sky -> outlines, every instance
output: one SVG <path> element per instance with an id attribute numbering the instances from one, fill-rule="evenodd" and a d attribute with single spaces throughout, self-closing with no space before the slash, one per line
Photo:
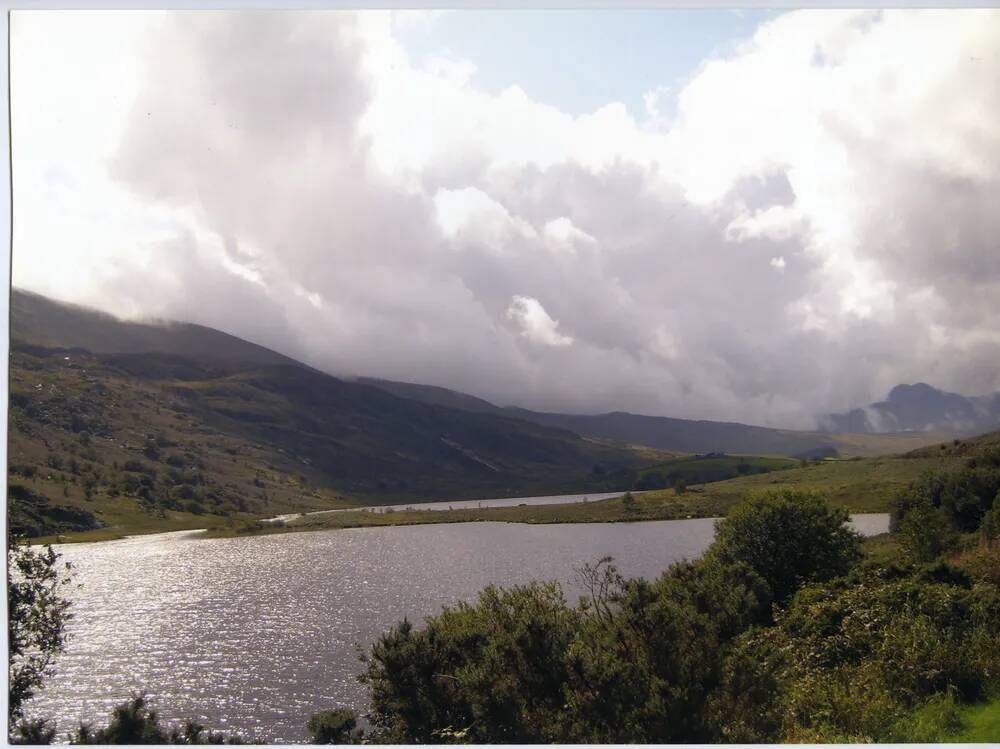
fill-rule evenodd
<path id="1" fill-rule="evenodd" d="M 966 395 L 1000 391 L 1000 11 L 899 9 L 883 11 L 390 11 L 226 12 L 15 11 L 12 17 L 13 285 L 136 319 L 177 319 L 209 325 L 271 347 L 338 375 L 373 376 L 452 387 L 502 404 L 586 414 L 613 410 L 809 429 L 819 415 L 881 399 L 895 383 L 923 381 Z"/>

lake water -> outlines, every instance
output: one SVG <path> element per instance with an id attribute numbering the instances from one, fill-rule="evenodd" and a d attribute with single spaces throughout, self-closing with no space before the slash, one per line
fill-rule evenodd
<path id="1" fill-rule="evenodd" d="M 77 572 L 67 650 L 57 658 L 56 673 L 28 708 L 29 716 L 52 716 L 58 719 L 60 737 L 82 719 L 104 724 L 113 706 L 142 688 L 168 723 L 188 716 L 214 729 L 237 730 L 253 742 L 296 742 L 306 739 L 305 725 L 312 712 L 342 705 L 364 710 L 366 694 L 354 678 L 361 669 L 354 643 L 365 645 L 404 616 L 417 621 L 446 605 L 470 599 L 487 584 L 513 585 L 535 579 L 562 581 L 570 599 L 580 594 L 573 569 L 610 554 L 625 575 L 654 578 L 672 561 L 700 556 L 714 535 L 711 518 L 637 523 L 543 525 L 476 523 L 369 528 L 243 538 L 200 540 L 185 532 L 58 547 Z M 887 515 L 855 516 L 854 525 L 866 535 L 887 531 Z"/>

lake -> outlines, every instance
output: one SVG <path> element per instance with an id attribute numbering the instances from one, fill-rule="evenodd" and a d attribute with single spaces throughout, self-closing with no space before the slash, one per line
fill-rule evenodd
<path id="1" fill-rule="evenodd" d="M 560 580 L 572 600 L 581 592 L 573 569 L 609 554 L 626 576 L 655 577 L 674 560 L 698 557 L 713 539 L 713 519 L 630 523 L 534 525 L 489 522 L 368 528 L 227 539 L 196 539 L 190 531 L 57 547 L 77 569 L 68 644 L 46 689 L 28 707 L 28 715 L 57 717 L 60 737 L 82 719 L 104 724 L 113 706 L 142 688 L 168 723 L 188 716 L 214 729 L 237 730 L 249 741 L 289 743 L 306 739 L 305 724 L 313 711 L 341 706 L 365 709 L 365 692 L 354 678 L 361 670 L 355 642 L 366 646 L 380 633 L 405 616 L 417 621 L 446 605 L 470 599 L 487 584 L 511 585 L 532 580 Z M 865 535 L 887 531 L 888 515 L 862 515 L 852 521 Z"/>

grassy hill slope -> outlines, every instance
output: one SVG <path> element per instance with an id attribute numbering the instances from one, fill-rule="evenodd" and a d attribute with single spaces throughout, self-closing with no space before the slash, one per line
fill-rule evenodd
<path id="1" fill-rule="evenodd" d="M 571 433 L 509 418 L 454 410 L 398 398 L 377 388 L 346 382 L 297 365 L 241 363 L 229 358 L 192 358 L 159 353 L 94 354 L 75 349 L 53 349 L 17 342 L 12 350 L 9 420 L 9 517 L 13 528 L 37 535 L 95 528 L 113 529 L 113 533 L 193 527 L 279 513 L 364 503 L 464 497 L 468 498 L 614 488 L 623 475 L 670 455 L 583 439 Z M 592 471 L 597 464 L 609 467 L 601 476 Z"/>
<path id="2" fill-rule="evenodd" d="M 171 354 L 192 358 L 209 357 L 214 361 L 244 364 L 305 366 L 288 357 L 266 348 L 211 328 L 193 324 L 172 322 L 142 323 L 123 321 L 97 310 L 56 301 L 28 291 L 13 289 L 11 293 L 11 340 L 30 343 L 49 348 L 78 348 L 94 353 L 150 353 Z"/>
<path id="3" fill-rule="evenodd" d="M 352 527 L 481 521 L 539 523 L 624 522 L 722 516 L 748 492 L 784 486 L 817 490 L 826 494 L 834 504 L 856 513 L 887 512 L 891 497 L 924 471 L 958 469 L 986 453 L 1000 450 L 1000 431 L 978 437 L 954 441 L 896 456 L 816 461 L 794 468 L 787 468 L 691 487 L 679 494 L 673 489 L 643 492 L 627 499 L 623 497 L 583 503 L 472 509 L 433 512 L 421 511 L 375 514 L 363 511 L 305 516 L 291 520 L 284 528 L 262 528 L 261 532 L 290 532 Z M 220 528 L 215 534 L 225 534 Z"/>

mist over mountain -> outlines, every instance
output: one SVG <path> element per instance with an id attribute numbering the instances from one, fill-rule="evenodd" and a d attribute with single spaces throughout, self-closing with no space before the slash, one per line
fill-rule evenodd
<path id="1" fill-rule="evenodd" d="M 216 360 L 229 360 L 264 365 L 302 365 L 293 359 L 259 345 L 206 326 L 169 320 L 150 322 L 130 322 L 90 307 L 65 303 L 26 290 L 12 289 L 10 309 L 11 340 L 19 340 L 51 348 L 80 348 L 93 353 L 133 354 L 154 352 L 192 357 L 209 356 Z"/>
<path id="2" fill-rule="evenodd" d="M 820 419 L 821 428 L 827 431 L 865 434 L 916 431 L 952 431 L 963 434 L 977 434 L 996 429 L 1000 426 L 1000 393 L 971 397 L 944 391 L 922 382 L 912 384 L 899 384 L 891 390 L 886 400 L 875 402 L 866 407 L 853 409 L 847 412 L 826 415 Z"/>
<path id="3" fill-rule="evenodd" d="M 998 185 L 1000 97 L 987 51 L 996 45 L 997 23 L 986 13 L 900 11 L 790 12 L 763 21 L 745 42 L 693 63 L 690 76 L 650 90 L 637 111 L 610 94 L 602 107 L 575 114 L 542 97 L 531 81 L 511 78 L 495 90 L 484 90 L 473 59 L 426 67 L 388 13 L 226 15 L 206 12 L 86 19 L 59 26 L 44 18 L 23 19 L 12 44 L 15 209 L 12 276 L 17 285 L 122 315 L 188 320 L 258 342 L 324 371 L 437 385 L 546 413 L 632 413 L 810 429 L 818 413 L 834 413 L 876 400 L 900 382 L 929 381 L 958 393 L 1000 391 L 1000 292 Z M 936 71 L 912 84 L 914 70 Z"/>
<path id="4" fill-rule="evenodd" d="M 375 392 L 386 392 L 398 399 L 384 402 L 370 414 L 369 431 L 381 434 L 375 441 L 383 448 L 390 434 L 413 427 L 409 420 L 426 418 L 415 405 L 432 406 L 443 413 L 460 412 L 482 422 L 474 431 L 481 436 L 484 425 L 519 423 L 523 438 L 529 425 L 557 430 L 557 442 L 569 435 L 678 452 L 786 455 L 800 457 L 873 454 L 902 451 L 944 439 L 954 432 L 987 431 L 998 410 L 996 403 L 943 393 L 937 400 L 924 394 L 920 385 L 913 394 L 904 386 L 894 389 L 888 402 L 871 406 L 872 418 L 863 409 L 823 418 L 823 431 L 785 430 L 727 421 L 686 419 L 631 413 L 627 411 L 567 413 L 534 410 L 515 405 L 498 406 L 488 400 L 444 387 L 374 378 L 336 378 L 257 344 L 205 326 L 169 321 L 150 323 L 128 322 L 90 308 L 59 302 L 34 293 L 14 289 L 11 302 L 12 341 L 48 349 L 81 349 L 98 355 L 120 355 L 108 361 L 132 375 L 150 379 L 209 380 L 266 368 L 284 381 L 304 376 L 295 372 L 302 369 L 321 389 L 342 393 L 332 400 L 321 400 L 331 411 L 322 418 L 354 423 L 356 404 L 367 402 Z M 905 432 L 925 434 L 896 442 L 849 439 L 832 431 L 858 435 Z M 570 461 L 576 470 L 587 466 L 590 448 L 581 444 L 582 453 Z M 621 452 L 610 460 L 630 462 L 633 457 Z"/>
<path id="5" fill-rule="evenodd" d="M 83 438 L 101 473 L 142 460 L 146 444 L 174 449 L 176 464 L 205 463 L 195 482 L 154 485 L 143 499 L 160 509 L 178 511 L 197 498 L 197 509 L 240 508 L 239 497 L 254 496 L 261 512 L 279 506 L 275 501 L 295 485 L 279 480 L 280 491 L 258 485 L 262 472 L 291 475 L 295 481 L 368 502 L 371 497 L 410 499 L 517 495 L 608 486 L 629 471 L 656 459 L 655 451 L 585 439 L 568 430 L 524 420 L 500 409 L 484 412 L 408 398 L 368 384 L 336 378 L 250 342 L 201 326 L 178 323 L 129 323 L 88 308 L 66 304 L 16 290 L 12 293 L 11 463 L 45 462 L 55 446 Z M 229 456 L 252 451 L 259 461 L 231 466 Z M 177 486 L 189 486 L 179 498 Z"/>

